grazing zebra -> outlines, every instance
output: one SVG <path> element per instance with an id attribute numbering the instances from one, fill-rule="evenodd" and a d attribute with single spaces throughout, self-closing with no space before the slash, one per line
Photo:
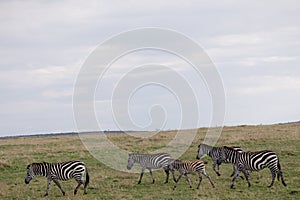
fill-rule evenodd
<path id="1" fill-rule="evenodd" d="M 33 163 L 27 166 L 27 175 L 25 179 L 25 183 L 28 184 L 33 179 L 35 175 L 45 176 L 47 179 L 47 189 L 45 195 L 46 197 L 48 194 L 48 192 L 50 188 L 51 182 L 52 181 L 58 186 L 64 196 L 65 192 L 62 188 L 58 181 L 59 180 L 68 180 L 72 178 L 76 180 L 78 184 L 74 191 L 75 196 L 81 184 L 84 185 L 84 194 L 86 194 L 86 188 L 89 182 L 89 176 L 87 168 L 83 162 L 79 161 L 66 161 L 68 162 L 54 163 L 49 163 L 45 162 L 41 163 Z M 86 180 L 84 180 L 84 175 L 86 172 Z"/>
<path id="2" fill-rule="evenodd" d="M 188 174 L 193 174 L 191 173 L 197 172 L 198 173 L 199 181 L 197 188 L 198 190 L 202 179 L 202 174 L 208 178 L 213 188 L 214 187 L 215 187 L 210 177 L 205 171 L 205 166 L 203 161 L 199 160 L 187 161 L 173 160 L 169 166 L 169 167 L 173 174 L 174 174 L 174 169 L 175 169 L 180 173 L 177 180 L 175 180 L 175 184 L 173 188 L 174 191 L 177 185 L 177 184 L 182 176 L 184 175 L 190 186 L 191 189 L 192 187 Z"/>
<path id="3" fill-rule="evenodd" d="M 276 153 L 272 151 L 268 150 L 265 150 L 253 152 L 239 152 L 234 150 L 233 148 L 224 146 L 226 147 L 224 147 L 223 155 L 224 159 L 227 159 L 234 163 L 235 171 L 234 177 L 232 181 L 231 188 L 233 188 L 235 184 L 236 180 L 239 175 L 240 171 L 241 173 L 242 171 L 246 178 L 249 188 L 251 185 L 249 179 L 249 172 L 247 171 L 257 171 L 261 170 L 265 168 L 269 168 L 271 172 L 272 176 L 272 181 L 270 185 L 267 187 L 271 187 L 273 186 L 276 175 L 277 173 L 278 182 L 280 177 L 281 177 L 282 185 L 287 186 L 284 180 L 283 173 L 282 175 L 279 159 Z"/>
<path id="4" fill-rule="evenodd" d="M 131 153 L 133 154 L 129 154 L 127 168 L 129 171 L 132 167 L 134 163 L 138 163 L 141 165 L 142 169 L 138 183 L 139 184 L 140 184 L 144 173 L 145 169 L 148 169 L 152 178 L 152 183 L 156 182 L 155 181 L 155 180 L 152 173 L 152 169 L 156 169 L 163 168 L 167 176 L 166 177 L 165 183 L 168 183 L 169 175 L 169 160 L 171 157 L 168 153 L 148 154 L 137 154 Z"/>
<path id="5" fill-rule="evenodd" d="M 221 175 L 220 172 L 219 167 L 223 162 L 226 163 L 230 163 L 230 161 L 226 159 L 224 160 L 222 157 L 222 155 L 223 147 L 214 147 L 204 144 L 200 144 L 198 147 L 198 153 L 196 157 L 196 159 L 200 159 L 204 154 L 208 154 L 206 155 L 210 156 L 214 163 L 213 164 L 213 169 L 219 177 Z M 233 148 L 237 151 L 242 152 L 243 150 L 242 148 L 237 146 L 233 146 L 232 148 Z M 233 169 L 233 173 L 230 175 L 233 176 L 234 174 L 234 167 Z M 215 168 L 215 167 L 217 166 L 217 172 Z"/>

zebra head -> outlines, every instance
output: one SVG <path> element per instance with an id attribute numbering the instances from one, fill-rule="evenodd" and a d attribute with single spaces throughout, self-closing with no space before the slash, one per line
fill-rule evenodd
<path id="1" fill-rule="evenodd" d="M 212 149 L 212 147 L 205 144 L 200 144 L 198 147 L 198 152 L 196 158 L 196 159 L 200 159 L 203 155 L 208 154 L 209 154 L 210 150 Z"/>
<path id="2" fill-rule="evenodd" d="M 28 184 L 29 184 L 30 181 L 34 178 L 35 174 L 33 169 L 33 165 L 31 164 L 27 166 L 27 174 L 25 178 L 25 183 Z"/>
<path id="3" fill-rule="evenodd" d="M 132 167 L 134 163 L 135 162 L 133 158 L 133 154 L 129 154 L 128 162 L 127 167 L 127 168 L 129 171 Z"/>

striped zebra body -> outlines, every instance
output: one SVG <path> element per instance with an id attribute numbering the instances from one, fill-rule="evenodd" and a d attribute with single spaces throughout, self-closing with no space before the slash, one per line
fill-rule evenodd
<path id="1" fill-rule="evenodd" d="M 155 181 L 155 180 L 152 173 L 152 169 L 156 169 L 163 168 L 167 176 L 166 175 L 166 179 L 165 183 L 168 183 L 169 175 L 169 160 L 171 157 L 168 153 L 148 154 L 135 154 L 131 153 L 133 154 L 129 154 L 127 168 L 129 171 L 132 167 L 134 163 L 139 163 L 142 168 L 141 174 L 139 179 L 138 184 L 140 184 L 144 173 L 146 169 L 148 169 L 152 178 L 152 183 L 156 182 Z"/>
<path id="2" fill-rule="evenodd" d="M 204 144 L 200 144 L 198 147 L 198 153 L 196 159 L 200 159 L 202 156 L 206 154 L 207 155 L 213 160 L 213 169 L 219 177 L 221 175 L 220 172 L 219 166 L 223 163 L 232 163 L 230 160 L 226 159 L 224 159 L 222 155 L 223 149 L 225 147 L 214 147 Z M 240 152 L 244 151 L 243 150 L 242 148 L 237 146 L 233 146 L 232 148 L 237 151 Z M 233 172 L 231 175 L 232 177 L 234 174 L 234 169 Z M 216 167 L 217 165 L 217 169 L 216 171 Z"/>
<path id="3" fill-rule="evenodd" d="M 267 187 L 271 187 L 273 186 L 276 175 L 277 174 L 278 181 L 281 176 L 282 185 L 286 186 L 283 175 L 281 171 L 281 168 L 278 156 L 275 152 L 268 150 L 259 151 L 253 152 L 240 152 L 236 151 L 232 148 L 228 147 L 224 147 L 224 154 L 223 152 L 224 159 L 227 159 L 234 163 L 234 165 L 236 169 L 234 177 L 232 181 L 231 188 L 233 188 L 235 184 L 236 180 L 239 175 L 240 171 L 241 173 L 242 171 L 246 178 L 249 188 L 251 184 L 249 180 L 249 171 L 259 171 L 265 168 L 269 168 L 272 175 L 272 181 L 270 185 Z"/>
<path id="4" fill-rule="evenodd" d="M 25 179 L 25 183 L 27 184 L 37 175 L 41 176 L 45 176 L 47 179 L 47 188 L 45 196 L 47 196 L 50 188 L 51 182 L 52 181 L 57 185 L 63 194 L 64 195 L 66 194 L 65 193 L 60 184 L 57 180 L 61 180 L 65 181 L 74 178 L 77 182 L 78 184 L 74 191 L 75 196 L 81 184 L 84 185 L 84 194 L 86 194 L 86 188 L 89 182 L 89 175 L 86 167 L 84 163 L 80 161 L 66 161 L 68 162 L 53 163 L 49 163 L 45 162 L 41 163 L 33 163 L 27 166 L 27 175 Z M 84 174 L 86 174 L 86 180 L 84 180 Z"/>
<path id="5" fill-rule="evenodd" d="M 214 185 L 209 175 L 206 173 L 205 168 L 205 164 L 203 161 L 199 160 L 188 161 L 172 160 L 170 166 L 170 170 L 174 171 L 175 168 L 179 173 L 178 179 L 174 181 L 176 183 L 173 188 L 174 191 L 177 185 L 177 184 L 183 175 L 185 176 L 190 186 L 191 189 L 192 187 L 188 174 L 191 174 L 197 172 L 198 174 L 199 180 L 197 188 L 198 190 L 202 180 L 202 174 L 208 178 L 213 188 L 214 186 Z"/>

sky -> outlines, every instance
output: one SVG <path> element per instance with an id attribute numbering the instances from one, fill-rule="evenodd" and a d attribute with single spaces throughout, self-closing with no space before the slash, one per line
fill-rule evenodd
<path id="1" fill-rule="evenodd" d="M 188 1 L 121 1 L 13 1 L 0 1 L 0 136 L 77 131 L 73 113 L 73 94 L 77 77 L 86 60 L 99 44 L 116 35 L 129 30 L 146 27 L 156 27 L 176 31 L 190 38 L 201 46 L 213 62 L 222 79 L 225 96 L 225 113 L 223 125 L 239 125 L 244 124 L 255 125 L 300 121 L 300 4 L 297 0 L 277 1 Z M 102 130 L 133 129 L 133 126 L 120 126 L 123 120 L 132 120 L 136 126 L 144 130 L 194 128 L 187 126 L 181 126 L 181 108 L 180 103 L 174 94 L 158 84 L 146 85 L 136 90 L 128 100 L 129 114 L 111 112 L 113 105 L 111 100 L 115 88 L 121 84 L 120 78 L 130 70 L 151 63 L 169 66 L 186 81 L 191 85 L 198 103 L 199 119 L 197 127 L 216 125 L 210 123 L 212 116 L 210 93 L 205 86 L 205 79 L 194 76 L 188 64 L 181 59 L 166 52 L 147 50 L 126 55 L 113 63 L 97 86 L 95 93 L 95 111 Z M 156 69 L 133 78 L 159 77 L 164 75 L 161 71 Z M 193 111 L 190 106 L 186 112 Z"/>

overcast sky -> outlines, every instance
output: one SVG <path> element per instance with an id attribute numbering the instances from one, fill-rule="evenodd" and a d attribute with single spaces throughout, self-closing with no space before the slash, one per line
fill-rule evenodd
<path id="1" fill-rule="evenodd" d="M 257 124 L 266 124 L 282 122 L 300 121 L 300 5 L 299 1 L 188 1 L 115 1 L 11 1 L 0 1 L 0 136 L 71 131 L 76 131 L 73 114 L 72 99 L 75 81 L 82 65 L 89 55 L 100 43 L 121 32 L 142 27 L 160 27 L 174 30 L 184 34 L 200 44 L 213 61 L 222 79 L 226 97 L 226 111 L 224 125 Z M 130 115 L 137 125 L 144 127 L 149 123 L 149 108 L 154 105 L 165 105 L 162 117 L 163 127 L 159 124 L 151 126 L 151 129 L 175 129 L 180 127 L 180 109 L 171 93 L 158 87 L 151 86 L 138 91 L 128 102 L 133 107 Z M 111 117 L 110 107 L 108 88 L 112 88 L 120 66 L 129 67 L 151 63 L 170 64 L 183 67 L 185 63 L 176 57 L 156 52 L 144 52 L 129 55 L 115 64 L 103 80 L 105 84 L 98 88 L 95 101 L 96 112 L 104 130 L 119 129 Z M 194 89 L 198 96 L 203 96 L 203 100 L 199 102 L 200 126 L 207 126 L 211 117 L 211 110 L 208 98 L 209 93 L 202 84 L 201 80 L 194 80 L 187 69 L 181 72 L 196 85 L 199 81 L 199 87 Z M 102 97 L 107 93 L 108 97 Z"/>

